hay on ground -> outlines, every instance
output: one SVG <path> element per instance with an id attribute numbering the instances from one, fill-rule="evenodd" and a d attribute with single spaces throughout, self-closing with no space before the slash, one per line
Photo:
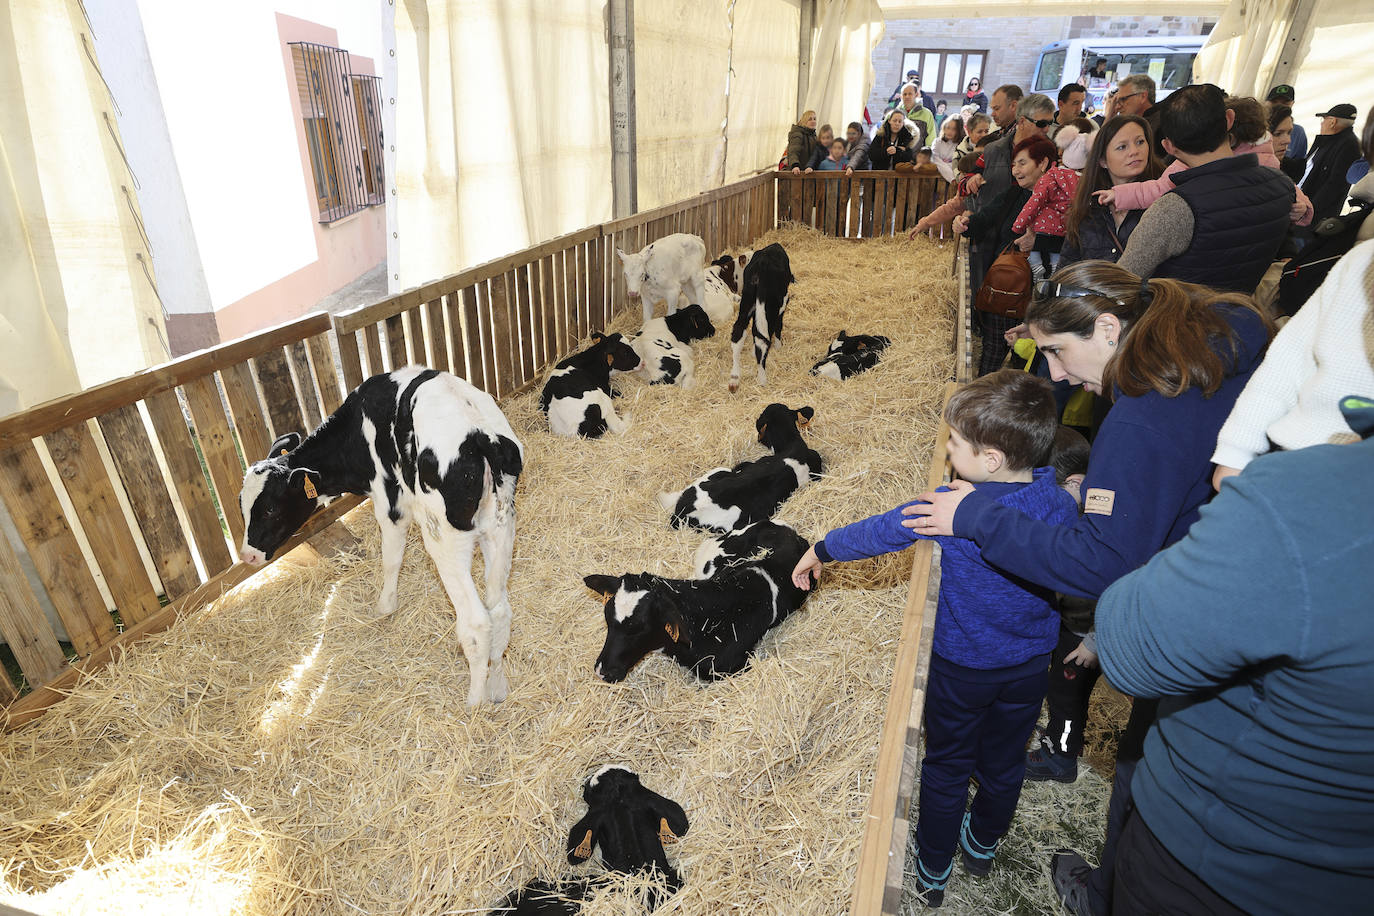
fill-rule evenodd
<path id="1" fill-rule="evenodd" d="M 621 685 L 605 685 L 591 671 L 605 633 L 599 604 L 581 584 L 585 574 L 641 571 L 686 576 L 702 533 L 672 530 L 655 497 L 711 468 L 760 455 L 753 420 L 769 401 L 817 408 L 806 438 L 826 458 L 825 478 L 802 489 L 780 513 L 808 538 L 911 497 L 926 476 L 944 382 L 952 375 L 949 252 L 927 239 L 838 242 L 798 228 L 768 234 L 787 247 L 798 280 L 765 390 L 753 380 L 751 358 L 740 394 L 728 394 L 728 328 L 696 346 L 698 388 L 688 391 L 625 379 L 617 408 L 634 419 L 628 433 L 592 442 L 552 437 L 531 393 L 505 406 L 526 451 L 511 588 L 510 700 L 467 710 L 467 675 L 447 598 L 413 531 L 393 617 L 372 619 L 380 579 L 379 534 L 366 506 L 345 518 L 362 540 L 356 552 L 317 561 L 299 550 L 196 615 L 141 645 L 34 724 L 0 740 L 0 900 L 40 911 L 76 913 L 479 913 L 526 880 L 578 873 L 563 860 L 566 831 L 582 813 L 580 782 L 604 762 L 638 770 L 646 785 L 684 805 L 692 830 L 669 852 L 687 884 L 660 913 L 832 914 L 848 908 L 911 562 L 909 554 L 838 566 L 801 611 L 765 638 L 750 669 L 721 683 L 702 684 L 662 655 L 645 660 Z M 877 368 L 842 383 L 806 374 L 839 329 L 887 335 L 893 342 Z M 626 911 L 623 889 L 611 887 L 586 910 L 594 915 Z"/>

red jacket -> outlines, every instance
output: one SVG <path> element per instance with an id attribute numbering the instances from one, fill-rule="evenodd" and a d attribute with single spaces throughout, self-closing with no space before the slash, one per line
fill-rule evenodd
<path id="1" fill-rule="evenodd" d="M 1030 198 L 1013 223 L 1013 234 L 1020 236 L 1030 229 L 1037 233 L 1062 237 L 1065 233 L 1064 217 L 1071 204 L 1075 194 L 1079 177 L 1077 172 L 1062 166 L 1055 166 L 1047 171 L 1037 182 Z"/>

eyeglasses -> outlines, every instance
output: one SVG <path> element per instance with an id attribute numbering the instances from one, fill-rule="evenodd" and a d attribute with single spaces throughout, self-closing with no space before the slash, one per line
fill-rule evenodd
<path id="1" fill-rule="evenodd" d="M 1036 120 L 1028 118 L 1026 120 L 1034 125 L 1038 128 L 1044 130 L 1054 123 L 1054 119 L 1040 120 Z"/>
<path id="2" fill-rule="evenodd" d="M 1136 96 L 1144 94 L 1143 90 L 1125 95 L 1117 95 L 1116 100 L 1118 104 Z"/>
<path id="3" fill-rule="evenodd" d="M 1123 300 L 1097 290 L 1060 283 L 1050 280 L 1042 280 L 1035 283 L 1033 287 L 1033 298 L 1038 301 L 1049 299 L 1094 297 L 1107 300 L 1120 305 L 1126 305 Z"/>

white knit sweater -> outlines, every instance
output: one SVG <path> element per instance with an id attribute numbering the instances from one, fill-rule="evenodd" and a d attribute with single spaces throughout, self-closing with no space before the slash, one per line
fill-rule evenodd
<path id="1" fill-rule="evenodd" d="M 1317 444 L 1359 441 L 1339 413 L 1339 399 L 1351 395 L 1374 397 L 1374 240 L 1360 243 L 1341 259 L 1309 300 L 1278 333 L 1220 431 L 1213 463 L 1238 469 L 1273 447 L 1291 450 Z"/>

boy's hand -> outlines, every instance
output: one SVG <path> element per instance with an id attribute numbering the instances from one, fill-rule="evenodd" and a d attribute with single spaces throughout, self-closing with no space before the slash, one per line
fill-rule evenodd
<path id="1" fill-rule="evenodd" d="M 1017 341 L 1030 336 L 1027 325 L 1023 323 L 1015 326 L 1004 333 L 1004 338 L 1009 346 L 1014 346 Z"/>
<path id="2" fill-rule="evenodd" d="M 1094 196 L 1099 204 L 1106 207 L 1113 207 L 1115 199 L 1115 194 L 1114 189 L 1102 189 L 1094 192 Z"/>
<path id="3" fill-rule="evenodd" d="M 915 516 L 900 522 L 905 527 L 914 529 L 916 533 L 929 536 L 953 536 L 952 522 L 959 503 L 975 488 L 972 484 L 963 480 L 953 480 L 946 489 L 922 493 L 917 498 L 921 503 L 908 506 L 902 510 L 902 515 Z"/>
<path id="4" fill-rule="evenodd" d="M 811 590 L 814 582 L 818 582 L 820 573 L 824 565 L 818 558 L 813 547 L 809 547 L 806 553 L 798 562 L 791 575 L 792 582 L 796 587 L 805 591 Z"/>
<path id="5" fill-rule="evenodd" d="M 1087 649 L 1082 642 L 1074 650 L 1065 656 L 1065 663 L 1073 663 L 1085 668 L 1096 668 L 1098 664 L 1097 654 Z"/>

